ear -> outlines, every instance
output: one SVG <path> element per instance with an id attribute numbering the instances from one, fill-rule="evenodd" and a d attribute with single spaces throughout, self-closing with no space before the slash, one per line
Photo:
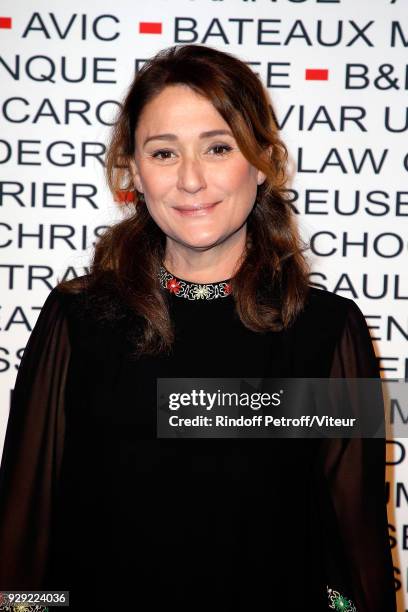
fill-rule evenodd
<path id="1" fill-rule="evenodd" d="M 263 172 L 259 171 L 257 173 L 257 184 L 260 185 L 265 181 L 266 177 L 266 176 Z"/>
<path id="2" fill-rule="evenodd" d="M 141 184 L 140 175 L 135 161 L 132 157 L 129 161 L 129 167 L 132 177 L 133 182 L 136 189 L 141 193 L 143 193 L 142 182 Z"/>
<path id="3" fill-rule="evenodd" d="M 266 177 L 265 173 L 262 172 L 258 170 L 257 175 L 257 181 L 258 185 L 260 185 L 265 181 Z M 270 145 L 264 150 L 263 155 L 269 160 L 271 159 L 272 153 L 272 145 Z"/>

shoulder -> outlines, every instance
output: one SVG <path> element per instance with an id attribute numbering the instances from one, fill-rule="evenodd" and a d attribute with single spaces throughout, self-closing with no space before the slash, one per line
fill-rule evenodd
<path id="1" fill-rule="evenodd" d="M 107 273 L 96 278 L 93 274 L 88 273 L 69 280 L 59 282 L 50 293 L 49 299 L 58 302 L 69 313 L 78 311 L 78 314 L 90 311 L 97 310 L 96 306 L 98 301 L 106 302 L 110 301 L 114 302 L 114 283 L 111 275 Z"/>
<path id="2" fill-rule="evenodd" d="M 51 289 L 46 297 L 43 301 L 34 327 L 31 336 L 36 337 L 43 334 L 44 338 L 49 337 L 56 333 L 62 334 L 66 334 L 68 330 L 70 321 L 70 311 L 72 310 L 74 302 L 78 300 L 76 294 L 70 293 L 66 286 L 71 284 L 70 283 L 63 283 L 64 289 L 61 288 L 59 283 Z"/>
<path id="3" fill-rule="evenodd" d="M 310 295 L 309 303 L 305 310 L 306 315 L 306 319 L 318 321 L 324 328 L 333 330 L 334 335 L 348 335 L 356 341 L 360 339 L 371 343 L 370 333 L 363 313 L 357 303 L 351 299 L 336 295 L 328 291 L 312 288 Z"/>
<path id="4" fill-rule="evenodd" d="M 330 375 L 332 361 L 337 347 L 341 344 L 343 337 L 362 337 L 368 344 L 369 334 L 364 317 L 357 305 L 353 300 L 335 294 L 331 292 L 310 286 L 305 306 L 298 316 L 288 334 L 290 349 L 292 353 L 293 371 L 299 376 L 325 377 Z"/>
<path id="5" fill-rule="evenodd" d="M 323 345 L 335 345 L 346 328 L 350 326 L 355 326 L 362 327 L 366 326 L 364 316 L 356 303 L 350 299 L 316 287 L 310 286 L 306 302 L 303 309 L 294 324 L 294 334 L 316 346 Z"/>
<path id="6" fill-rule="evenodd" d="M 320 311 L 328 308 L 331 310 L 342 312 L 350 308 L 352 304 L 356 304 L 351 299 L 341 296 L 327 290 L 320 289 L 313 286 L 309 286 L 308 297 L 306 303 L 310 310 Z"/>
<path id="7" fill-rule="evenodd" d="M 84 298 L 90 275 L 88 274 L 66 281 L 60 282 L 51 289 L 44 301 L 41 310 L 41 314 L 55 312 L 66 313 L 67 308 L 74 303 Z"/>
<path id="8" fill-rule="evenodd" d="M 89 273 L 66 281 L 62 281 L 52 288 L 43 302 L 38 319 L 39 322 L 63 320 L 64 318 L 70 326 L 80 322 L 90 324 L 95 317 L 98 310 L 94 303 L 98 297 L 107 300 L 107 292 L 100 289 L 96 290 L 92 288 L 92 277 Z"/>
<path id="9" fill-rule="evenodd" d="M 49 298 L 59 302 L 67 317 L 71 328 L 79 337 L 97 336 L 101 331 L 118 337 L 118 341 L 122 334 L 131 334 L 138 328 L 136 324 L 140 319 L 127 304 L 121 295 L 113 272 L 105 272 L 97 277 L 92 274 L 86 274 L 58 284 L 52 291 Z"/>
<path id="10" fill-rule="evenodd" d="M 326 290 L 319 289 L 309 285 L 309 290 L 305 305 L 299 319 L 304 319 L 310 322 L 314 320 L 322 324 L 325 323 L 334 327 L 344 325 L 348 319 L 358 316 L 362 314 L 357 304 L 351 299 L 338 295 Z"/>

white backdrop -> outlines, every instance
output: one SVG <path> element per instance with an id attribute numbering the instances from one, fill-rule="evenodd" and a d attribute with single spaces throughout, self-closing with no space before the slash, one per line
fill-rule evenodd
<path id="1" fill-rule="evenodd" d="M 1 1 L 0 105 L 1 109 L 0 158 L 0 367 L 1 395 L 0 428 L 2 445 L 8 416 L 10 394 L 26 341 L 49 291 L 59 280 L 85 273 L 94 241 L 103 227 L 120 218 L 120 210 L 108 193 L 103 174 L 104 145 L 118 104 L 138 67 L 161 48 L 184 43 L 203 43 L 234 54 L 251 65 L 268 88 L 291 159 L 291 191 L 304 238 L 310 240 L 314 284 L 355 300 L 366 316 L 384 378 L 408 378 L 408 281 L 407 270 L 408 222 L 408 61 L 408 6 L 406 0 L 202 0 L 99 1 L 92 5 L 75 0 L 56 4 L 50 0 Z M 407 606 L 408 525 L 407 444 L 404 438 L 388 440 L 387 494 L 399 612 Z"/>

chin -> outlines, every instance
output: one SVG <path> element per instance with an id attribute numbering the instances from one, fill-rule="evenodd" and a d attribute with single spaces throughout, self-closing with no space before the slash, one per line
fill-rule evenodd
<path id="1" fill-rule="evenodd" d="M 181 238 L 180 243 L 181 241 L 184 245 L 194 249 L 207 249 L 212 247 L 218 244 L 222 241 L 222 236 L 204 236 L 206 237 L 193 236 L 190 234 L 184 238 Z"/>

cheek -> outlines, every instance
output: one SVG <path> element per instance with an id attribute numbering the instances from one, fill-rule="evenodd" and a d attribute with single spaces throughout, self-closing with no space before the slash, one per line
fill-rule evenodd
<path id="1" fill-rule="evenodd" d="M 171 189 L 165 181 L 164 182 L 162 177 L 157 176 L 157 179 L 145 181 L 144 185 L 145 187 L 145 194 L 146 200 L 149 204 L 148 208 L 152 208 L 158 215 L 163 215 L 165 211 L 166 206 L 170 200 Z"/>
<path id="2" fill-rule="evenodd" d="M 245 159 L 244 161 L 240 161 L 233 166 L 228 173 L 228 184 L 231 190 L 243 197 L 246 193 L 248 195 L 252 193 L 253 189 L 253 182 L 256 181 L 256 174 L 250 164 Z"/>
<path id="3" fill-rule="evenodd" d="M 140 177 L 145 193 L 150 194 L 152 198 L 156 198 L 163 190 L 164 185 L 166 181 L 166 172 L 157 164 L 147 159 L 143 159 L 139 161 Z"/>
<path id="4" fill-rule="evenodd" d="M 256 178 L 256 173 L 252 167 L 247 163 L 241 165 L 235 169 L 235 172 L 230 175 L 230 182 L 231 188 L 239 199 L 244 202 L 246 200 L 251 199 L 254 194 L 256 194 L 257 187 Z"/>

